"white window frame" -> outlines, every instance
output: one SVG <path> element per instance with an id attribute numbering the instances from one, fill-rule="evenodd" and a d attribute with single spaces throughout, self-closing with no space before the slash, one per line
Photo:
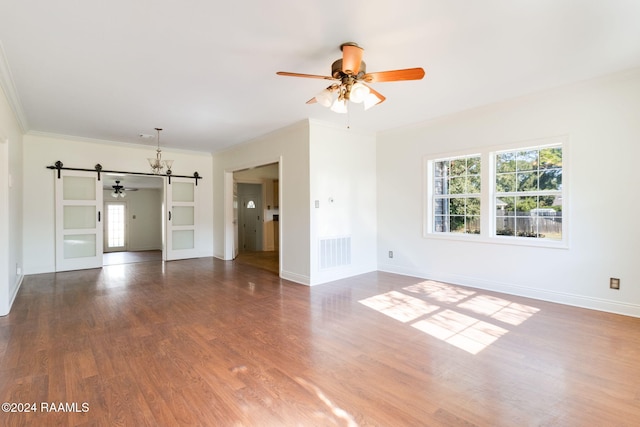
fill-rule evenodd
<path id="1" fill-rule="evenodd" d="M 435 206 L 435 202 L 439 195 L 435 194 L 434 186 L 435 180 L 434 175 L 435 169 L 434 164 L 443 161 L 450 161 L 476 157 L 480 157 L 481 171 L 481 193 L 446 194 L 450 197 L 441 197 L 439 198 L 458 199 L 474 198 L 476 194 L 481 200 L 481 209 L 480 218 L 482 231 L 482 187 L 483 183 L 482 174 L 484 173 L 482 168 L 483 160 L 481 153 L 468 153 L 461 155 L 453 155 L 444 157 L 440 156 L 428 159 L 426 166 L 427 172 L 429 178 L 425 181 L 428 182 L 428 193 L 427 208 L 428 216 L 425 227 L 425 232 L 437 235 L 472 236 L 477 237 L 481 234 L 446 231 L 434 231 Z"/>
<path id="2" fill-rule="evenodd" d="M 568 135 L 563 135 L 502 145 L 491 146 L 480 149 L 471 149 L 464 151 L 448 152 L 425 156 L 423 160 L 423 183 L 425 187 L 423 193 L 423 237 L 428 239 L 457 240 L 472 242 L 568 249 L 570 239 L 570 203 L 569 199 L 570 189 L 570 145 Z M 556 240 L 541 238 L 496 235 L 496 170 L 495 157 L 497 153 L 508 151 L 550 147 L 551 146 L 561 146 L 562 150 L 562 239 Z M 434 163 L 438 161 L 478 155 L 481 157 L 481 187 L 480 234 L 475 234 L 444 232 L 433 232 L 434 220 Z"/>

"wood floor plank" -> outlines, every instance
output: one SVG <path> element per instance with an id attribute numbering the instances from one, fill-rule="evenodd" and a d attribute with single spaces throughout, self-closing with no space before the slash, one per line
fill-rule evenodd
<path id="1" fill-rule="evenodd" d="M 245 426 L 260 425 L 301 426 L 530 426 L 635 425 L 640 416 L 640 319 L 616 315 L 381 272 L 366 274 L 310 288 L 279 279 L 264 257 L 257 257 L 254 266 L 248 258 L 233 262 L 207 258 L 169 262 L 154 261 L 106 266 L 102 269 L 26 276 L 10 314 L 0 319 L 0 398 L 3 402 L 88 403 L 88 412 L 1 413 L 1 425 L 127 426 L 188 425 Z"/>

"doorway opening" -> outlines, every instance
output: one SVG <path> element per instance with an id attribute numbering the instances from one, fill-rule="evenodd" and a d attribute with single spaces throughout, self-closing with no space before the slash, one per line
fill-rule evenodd
<path id="1" fill-rule="evenodd" d="M 280 247 L 279 162 L 273 163 L 233 172 L 233 222 L 234 226 L 233 247 L 233 259 L 240 264 L 250 265 L 271 271 L 276 274 L 280 275 Z"/>
<path id="2" fill-rule="evenodd" d="M 104 225 L 103 265 L 113 265 L 162 260 L 164 243 L 163 228 L 164 180 L 160 177 L 108 173 L 103 176 L 103 199 Z M 116 180 L 124 187 L 125 197 L 113 197 Z"/>

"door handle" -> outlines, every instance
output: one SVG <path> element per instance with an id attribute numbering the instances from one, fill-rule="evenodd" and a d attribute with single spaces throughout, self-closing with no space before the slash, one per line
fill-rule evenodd
<path id="1" fill-rule="evenodd" d="M 98 222 L 101 222 L 101 211 L 98 211 Z"/>
<path id="2" fill-rule="evenodd" d="M 168 219 L 170 222 L 171 218 L 171 211 L 168 211 Z"/>

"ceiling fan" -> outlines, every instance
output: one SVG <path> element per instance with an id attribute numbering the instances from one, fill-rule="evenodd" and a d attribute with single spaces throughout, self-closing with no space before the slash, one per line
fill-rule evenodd
<path id="1" fill-rule="evenodd" d="M 336 81 L 306 103 L 311 104 L 317 102 L 326 107 L 330 107 L 333 112 L 347 113 L 347 101 L 358 103 L 364 103 L 364 109 L 366 110 L 384 101 L 386 98 L 366 84 L 371 83 L 410 80 L 420 80 L 426 75 L 422 67 L 369 73 L 366 72 L 366 65 L 362 58 L 364 49 L 356 43 L 352 42 L 347 42 L 340 45 L 343 56 L 332 64 L 331 76 L 304 74 L 279 71 L 276 75 L 322 79 Z"/>

